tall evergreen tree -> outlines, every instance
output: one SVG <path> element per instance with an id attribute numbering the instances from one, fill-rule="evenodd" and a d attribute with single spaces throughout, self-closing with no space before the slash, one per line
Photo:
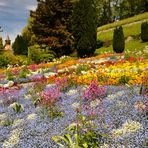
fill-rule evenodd
<path id="1" fill-rule="evenodd" d="M 36 37 L 39 44 L 45 44 L 49 46 L 51 51 L 52 49 L 57 55 L 58 56 L 70 54 L 72 51 L 73 40 L 71 30 L 71 24 L 70 22 L 72 14 L 72 4 L 71 0 L 43 0 L 36 0 L 38 1 L 38 5 L 36 11 L 31 11 L 30 15 L 33 19 L 32 23 L 31 24 L 31 28 Z"/>
<path id="2" fill-rule="evenodd" d="M 3 41 L 1 36 L 0 39 L 0 50 L 3 50 Z"/>
<path id="3" fill-rule="evenodd" d="M 0 50 L 4 49 L 3 48 L 3 41 L 1 36 L 0 38 Z M 0 27 L 0 32 L 4 31 L 1 29 L 1 25 Z"/>
<path id="4" fill-rule="evenodd" d="M 94 54 L 96 48 L 96 44 L 97 38 L 96 40 L 97 32 L 97 23 L 96 19 L 97 15 L 96 14 L 96 10 L 94 5 L 93 0 L 79 0 L 74 3 L 73 21 L 73 33 L 75 40 L 75 47 L 77 50 L 78 55 L 79 57 L 90 56 Z"/>
<path id="5" fill-rule="evenodd" d="M 12 46 L 13 50 L 15 55 L 27 55 L 28 49 L 27 48 L 27 44 L 25 40 L 21 35 L 17 35 L 17 37 L 16 37 L 14 42 Z"/>
<path id="6" fill-rule="evenodd" d="M 3 31 L 1 27 L 0 25 L 0 32 L 4 32 Z"/>

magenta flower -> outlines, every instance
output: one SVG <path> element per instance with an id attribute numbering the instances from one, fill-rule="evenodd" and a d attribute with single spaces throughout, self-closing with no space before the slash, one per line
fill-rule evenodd
<path id="1" fill-rule="evenodd" d="M 98 85 L 98 81 L 96 80 L 92 80 L 94 81 L 91 81 L 90 85 L 86 91 L 84 93 L 83 98 L 89 100 L 94 100 L 98 98 L 100 99 L 104 97 L 106 94 L 106 88 L 104 86 L 100 86 Z"/>
<path id="2" fill-rule="evenodd" d="M 41 104 L 47 106 L 49 106 L 56 102 L 60 97 L 61 95 L 60 89 L 57 87 L 50 87 L 48 88 L 41 93 Z"/>
<path id="3" fill-rule="evenodd" d="M 67 77 L 63 77 L 61 78 L 56 78 L 55 83 L 59 88 L 61 90 L 65 90 L 68 86 L 68 81 Z"/>

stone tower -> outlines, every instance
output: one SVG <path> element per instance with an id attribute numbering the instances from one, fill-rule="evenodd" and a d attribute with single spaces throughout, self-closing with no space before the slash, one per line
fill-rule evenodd
<path id="1" fill-rule="evenodd" d="M 7 37 L 5 41 L 5 45 L 4 50 L 12 50 L 11 45 L 11 41 L 9 37 L 9 35 L 7 35 Z"/>

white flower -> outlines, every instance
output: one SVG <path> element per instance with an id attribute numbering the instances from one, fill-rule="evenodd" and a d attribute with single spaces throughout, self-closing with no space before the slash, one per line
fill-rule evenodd
<path id="1" fill-rule="evenodd" d="M 56 76 L 57 74 L 58 73 L 51 72 L 50 73 L 46 73 L 43 75 L 47 78 L 50 76 Z"/>
<path id="2" fill-rule="evenodd" d="M 3 85 L 4 88 L 11 87 L 15 84 L 14 83 L 13 81 L 8 81 L 8 83 Z"/>
<path id="3" fill-rule="evenodd" d="M 133 133 L 131 132 L 135 132 L 141 129 L 143 129 L 142 125 L 138 122 L 129 120 L 127 121 L 123 124 L 124 131 L 125 130 L 127 131 L 125 132 Z"/>
<path id="4" fill-rule="evenodd" d="M 118 137 L 122 135 L 124 131 L 123 131 L 122 127 L 121 129 L 113 129 L 111 133 L 112 133 L 113 137 Z"/>
<path id="5" fill-rule="evenodd" d="M 21 133 L 22 129 L 14 129 L 11 133 L 11 135 L 8 140 L 5 140 L 3 144 L 3 147 L 13 147 L 17 144 L 19 143 L 19 137 Z"/>
<path id="6" fill-rule="evenodd" d="M 16 119 L 15 121 L 14 119 L 13 126 L 16 126 L 21 124 L 25 122 L 24 121 L 23 119 Z"/>
<path id="7" fill-rule="evenodd" d="M 91 101 L 90 106 L 93 108 L 97 107 L 100 103 L 100 100 L 96 99 L 97 100 Z"/>
<path id="8" fill-rule="evenodd" d="M 66 70 L 64 69 L 60 69 L 59 68 L 58 73 L 62 73 Z"/>
<path id="9" fill-rule="evenodd" d="M 141 129 L 143 129 L 142 125 L 138 122 L 129 120 L 125 122 L 122 126 L 123 127 L 118 129 L 114 129 L 113 128 L 112 133 L 114 137 L 124 136 L 128 136 L 128 135 L 136 132 Z"/>
<path id="10" fill-rule="evenodd" d="M 32 120 L 36 119 L 37 115 L 35 113 L 31 113 L 33 114 L 29 114 L 27 117 L 27 120 Z"/>
<path id="11" fill-rule="evenodd" d="M 80 104 L 76 102 L 72 104 L 73 109 L 75 109 L 79 108 Z"/>
<path id="12" fill-rule="evenodd" d="M 68 91 L 67 95 L 72 95 L 77 93 L 79 92 L 75 89 L 72 89 Z"/>
<path id="13" fill-rule="evenodd" d="M 109 148 L 109 145 L 104 143 L 101 147 L 100 145 L 100 148 Z"/>
<path id="14" fill-rule="evenodd" d="M 85 71 L 81 71 L 81 74 L 85 75 L 85 74 L 89 73 Z"/>
<path id="15" fill-rule="evenodd" d="M 3 87 L 6 88 L 10 86 L 8 84 L 4 84 Z"/>

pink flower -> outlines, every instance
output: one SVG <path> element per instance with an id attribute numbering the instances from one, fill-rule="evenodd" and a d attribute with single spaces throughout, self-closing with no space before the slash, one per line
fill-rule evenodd
<path id="1" fill-rule="evenodd" d="M 65 90 L 68 86 L 68 81 L 67 77 L 63 77 L 61 78 L 56 78 L 55 83 L 59 88 L 61 90 Z"/>
<path id="2" fill-rule="evenodd" d="M 50 87 L 48 88 L 41 93 L 41 104 L 44 105 L 49 106 L 56 102 L 60 97 L 61 95 L 61 93 L 58 87 Z"/>
<path id="3" fill-rule="evenodd" d="M 86 91 L 84 93 L 83 98 L 89 100 L 95 100 L 97 98 L 101 99 L 101 98 L 105 96 L 106 92 L 106 88 L 102 86 L 100 86 L 98 85 L 98 81 L 96 80 L 92 80 L 94 81 L 91 81 L 90 85 Z"/>

